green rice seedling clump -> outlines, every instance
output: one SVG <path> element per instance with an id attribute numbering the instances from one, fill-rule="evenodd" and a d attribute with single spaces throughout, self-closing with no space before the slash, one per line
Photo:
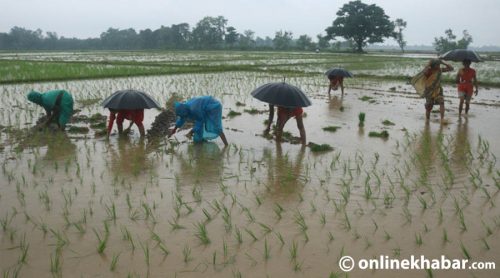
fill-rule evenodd
<path id="1" fill-rule="evenodd" d="M 328 144 L 318 144 L 311 142 L 308 145 L 312 152 L 324 152 L 331 151 L 334 149 Z"/>
<path id="2" fill-rule="evenodd" d="M 389 137 L 389 133 L 385 130 L 384 131 L 378 132 L 373 131 L 369 132 L 368 136 L 371 137 L 376 137 L 383 138 L 385 139 Z"/>
<path id="3" fill-rule="evenodd" d="M 325 131 L 331 132 L 335 132 L 341 127 L 337 126 L 329 126 L 321 128 Z"/>

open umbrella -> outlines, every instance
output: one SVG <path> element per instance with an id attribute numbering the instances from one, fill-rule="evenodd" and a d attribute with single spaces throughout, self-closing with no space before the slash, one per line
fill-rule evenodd
<path id="1" fill-rule="evenodd" d="M 103 107 L 107 108 L 118 109 L 139 109 L 160 108 L 160 106 L 152 97 L 145 93 L 140 91 L 134 90 L 119 90 L 114 93 L 102 102 Z"/>
<path id="2" fill-rule="evenodd" d="M 333 69 L 329 69 L 325 74 L 328 78 L 332 78 L 336 76 L 346 77 L 351 78 L 353 77 L 353 74 L 350 72 L 342 68 L 331 68 Z"/>
<path id="3" fill-rule="evenodd" d="M 457 62 L 461 62 L 466 59 L 471 61 L 474 62 L 481 62 L 481 58 L 480 57 L 475 51 L 464 49 L 456 49 L 447 52 L 439 57 L 440 58 L 444 60 L 448 60 Z"/>
<path id="4" fill-rule="evenodd" d="M 290 107 L 306 107 L 312 104 L 308 97 L 298 88 L 292 85 L 288 84 L 284 82 L 278 82 L 274 83 L 269 83 L 261 86 L 252 91 L 251 94 L 255 98 L 267 103 L 279 106 Z"/>

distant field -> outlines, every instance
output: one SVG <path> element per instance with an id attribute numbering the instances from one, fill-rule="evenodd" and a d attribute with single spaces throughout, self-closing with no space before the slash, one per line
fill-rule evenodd
<path id="1" fill-rule="evenodd" d="M 0 53 L 0 83 L 6 84 L 13 83 L 101 78 L 134 76 L 180 74 L 189 73 L 211 73 L 235 71 L 243 71 L 276 74 L 283 74 L 287 76 L 300 76 L 321 75 L 328 69 L 332 67 L 343 67 L 352 71 L 357 77 L 393 80 L 405 80 L 417 73 L 431 56 L 420 54 L 411 54 L 401 55 L 322 53 L 286 52 L 196 51 L 136 52 L 122 52 L 97 51 L 93 52 L 49 52 L 27 53 Z M 483 85 L 495 87 L 500 87 L 500 62 L 495 60 L 473 65 L 478 71 L 480 80 Z M 444 78 L 449 82 L 453 81 L 453 74 L 449 74 Z M 461 66 L 455 62 L 456 67 Z"/>

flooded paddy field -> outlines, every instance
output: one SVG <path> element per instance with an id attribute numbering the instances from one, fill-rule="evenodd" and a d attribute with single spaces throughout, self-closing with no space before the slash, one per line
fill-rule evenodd
<path id="1" fill-rule="evenodd" d="M 249 93 L 261 84 L 283 80 L 283 74 L 263 71 L 236 71 L 0 85 L 2 97 L 0 105 L 0 162 L 0 266 L 4 277 L 247 277 L 411 277 L 499 277 L 499 270 L 418 270 L 407 271 L 355 269 L 347 274 L 339 268 L 338 259 L 347 255 L 357 259 L 372 259 L 382 255 L 401 259 L 423 255 L 431 259 L 440 257 L 497 263 L 500 256 L 500 167 L 496 160 L 500 155 L 500 89 L 483 87 L 472 102 L 470 114 L 459 119 L 455 87 L 445 85 L 447 125 L 440 125 L 438 113 L 432 113 L 430 123 L 425 122 L 424 103 L 405 82 L 381 80 L 376 78 L 346 79 L 346 93 L 342 98 L 337 90 L 328 98 L 324 68 L 317 68 L 318 75 L 290 74 L 285 81 L 304 89 L 314 104 L 304 109 L 307 141 L 333 146 L 332 152 L 313 152 L 309 147 L 288 143 L 278 144 L 262 136 L 268 105 L 252 98 Z M 107 140 L 88 122 L 75 120 L 71 126 L 88 127 L 88 132 L 69 133 L 29 132 L 44 110 L 26 101 L 25 94 L 31 90 L 44 91 L 62 87 L 73 94 L 77 116 L 108 115 L 99 102 L 116 90 L 133 88 L 147 92 L 163 105 L 173 93 L 185 98 L 208 94 L 220 99 L 223 105 L 223 123 L 230 146 L 224 147 L 220 140 L 194 145 L 184 136 L 188 130 L 184 129 L 170 139 L 140 140 L 136 131 L 124 139 L 114 134 Z M 144 127 L 149 128 L 160 111 L 146 110 Z M 294 136 L 299 135 L 293 118 L 284 128 Z M 370 132 L 388 131 L 388 138 L 369 137 Z M 364 127 L 359 126 L 359 113 L 365 113 Z"/>

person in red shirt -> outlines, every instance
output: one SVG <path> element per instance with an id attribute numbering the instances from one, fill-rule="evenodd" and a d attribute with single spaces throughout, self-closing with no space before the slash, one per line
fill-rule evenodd
<path id="1" fill-rule="evenodd" d="M 476 71 L 470 67 L 471 61 L 469 60 L 463 60 L 463 65 L 464 67 L 459 70 L 456 77 L 457 88 L 458 90 L 458 95 L 460 99 L 459 108 L 459 116 L 461 116 L 463 108 L 464 100 L 466 104 L 465 109 L 465 114 L 467 114 L 469 110 L 470 101 L 473 93 L 477 96 L 478 92 L 478 88 L 476 76 Z"/>
<path id="2" fill-rule="evenodd" d="M 145 132 L 143 124 L 144 114 L 144 109 L 130 110 L 118 110 L 109 108 L 110 114 L 107 131 L 107 135 L 109 136 L 112 130 L 113 124 L 116 118 L 119 134 L 128 133 L 128 132 L 133 124 L 136 124 L 139 130 L 141 137 L 145 137 Z M 128 128 L 124 132 L 123 127 L 123 122 L 125 119 L 131 122 Z"/>
<path id="3" fill-rule="evenodd" d="M 334 76 L 330 78 L 329 77 L 330 82 L 328 92 L 330 98 L 331 93 L 330 95 L 331 90 L 337 90 L 340 85 L 342 95 L 343 97 L 344 91 L 343 81 L 344 77 L 340 76 Z"/>
<path id="4" fill-rule="evenodd" d="M 276 139 L 279 142 L 281 142 L 282 135 L 284 127 L 286 123 L 290 118 L 295 117 L 300 134 L 300 138 L 302 145 L 306 145 L 306 134 L 303 122 L 303 109 L 300 107 L 287 108 L 287 107 L 278 106 L 277 112 L 278 116 L 277 120 Z M 269 133 L 271 125 L 273 121 L 275 108 L 273 104 L 269 104 L 269 116 L 268 120 L 267 127 L 263 133 Z"/>

